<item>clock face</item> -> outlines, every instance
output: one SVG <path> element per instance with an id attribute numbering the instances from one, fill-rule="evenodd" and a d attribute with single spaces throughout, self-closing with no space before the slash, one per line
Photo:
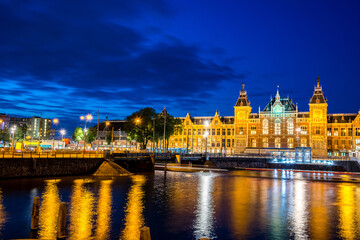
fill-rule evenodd
<path id="1" fill-rule="evenodd" d="M 273 112 L 277 113 L 281 113 L 282 112 L 282 108 L 281 107 L 277 105 L 276 107 L 275 105 Z"/>

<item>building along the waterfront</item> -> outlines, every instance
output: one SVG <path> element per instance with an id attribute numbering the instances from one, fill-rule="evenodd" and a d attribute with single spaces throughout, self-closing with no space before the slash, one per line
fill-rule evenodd
<path id="1" fill-rule="evenodd" d="M 273 97 L 263 110 L 254 114 L 243 82 L 242 89 L 234 107 L 234 116 L 220 116 L 216 111 L 215 116 L 209 117 L 192 117 L 188 114 L 182 119 L 182 131 L 178 132 L 171 136 L 169 146 L 169 150 L 178 150 L 190 152 L 202 152 L 236 154 L 242 153 L 250 150 L 258 149 L 262 151 L 273 148 L 278 149 L 293 149 L 296 147 L 311 147 L 313 156 L 324 156 L 328 155 L 339 156 L 352 155 L 360 152 L 360 112 L 352 114 L 328 114 L 327 110 L 328 105 L 318 78 L 314 91 L 309 103 L 309 111 L 301 113 L 289 97 L 281 97 L 278 89 L 275 97 Z"/>

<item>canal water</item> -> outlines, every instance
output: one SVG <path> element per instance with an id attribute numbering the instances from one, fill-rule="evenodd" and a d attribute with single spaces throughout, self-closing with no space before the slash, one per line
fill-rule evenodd
<path id="1" fill-rule="evenodd" d="M 212 239 L 360 239 L 360 177 L 353 175 L 346 175 L 326 173 L 306 173 L 287 171 L 232 171 L 221 173 L 193 173 L 167 172 L 166 176 L 162 171 L 156 171 L 155 174 L 137 175 L 116 178 L 70 177 L 51 179 L 21 179 L 0 181 L 0 239 L 29 238 L 32 201 L 35 196 L 40 196 L 41 202 L 39 237 L 43 239 L 55 239 L 58 207 L 60 202 L 68 202 L 67 235 L 69 239 L 139 239 L 141 226 L 149 226 L 153 240 L 166 239 L 199 239 L 205 237 Z"/>

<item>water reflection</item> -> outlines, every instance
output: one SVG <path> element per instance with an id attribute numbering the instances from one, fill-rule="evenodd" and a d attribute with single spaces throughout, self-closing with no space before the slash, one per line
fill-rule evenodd
<path id="1" fill-rule="evenodd" d="M 58 212 L 60 203 L 58 186 L 57 185 L 60 181 L 58 178 L 53 180 L 45 180 L 45 188 L 42 197 L 39 218 L 39 230 L 38 234 L 40 239 L 56 239 L 56 231 Z"/>
<path id="2" fill-rule="evenodd" d="M 308 230 L 307 232 L 308 224 L 308 217 L 307 206 L 308 202 L 306 198 L 306 182 L 304 181 L 295 181 L 294 184 L 293 211 L 293 228 L 292 230 L 295 237 L 295 239 L 308 239 Z"/>
<path id="3" fill-rule="evenodd" d="M 92 181 L 88 179 L 76 179 L 74 181 L 73 192 L 71 197 L 70 218 L 69 235 L 69 239 L 90 239 L 92 234 L 94 210 L 94 204 L 95 198 L 93 193 L 87 188 L 86 184 Z"/>
<path id="4" fill-rule="evenodd" d="M 196 239 L 207 238 L 215 238 L 213 231 L 214 217 L 213 199 L 212 195 L 214 178 L 211 174 L 207 175 L 203 174 L 199 174 L 200 180 L 198 190 L 198 200 L 196 213 L 195 230 L 194 234 Z"/>
<path id="5" fill-rule="evenodd" d="M 311 237 L 321 239 L 329 239 L 329 223 L 330 221 L 329 216 L 330 206 L 326 206 L 325 204 L 329 196 L 327 196 L 329 186 L 330 185 L 316 182 L 311 185 L 311 194 L 310 198 L 312 201 L 310 212 L 311 214 L 311 225 L 310 223 L 311 231 Z"/>
<path id="6" fill-rule="evenodd" d="M 355 219 L 356 218 L 355 214 L 356 202 L 354 193 L 355 187 L 354 185 L 346 184 L 341 184 L 338 190 L 338 197 L 339 217 L 339 221 L 340 235 L 342 239 L 357 239 Z"/>
<path id="7" fill-rule="evenodd" d="M 2 230 L 6 221 L 6 217 L 5 208 L 3 204 L 3 193 L 1 189 L 0 190 L 0 231 Z M 1 233 L 0 236 L 1 238 Z"/>
<path id="8" fill-rule="evenodd" d="M 95 239 L 108 239 L 110 238 L 109 234 L 110 234 L 111 219 L 112 199 L 111 188 L 112 180 L 105 180 L 101 181 L 98 203 L 97 214 L 96 230 Z"/>
<path id="9" fill-rule="evenodd" d="M 129 192 L 127 200 L 126 208 L 125 213 L 126 211 L 125 218 L 125 227 L 121 235 L 120 239 L 129 240 L 138 240 L 140 236 L 140 229 L 144 226 L 144 222 L 143 211 L 144 207 L 143 203 L 144 193 L 143 187 L 146 181 L 145 176 L 141 175 L 135 175 L 131 177 L 133 184 Z"/>

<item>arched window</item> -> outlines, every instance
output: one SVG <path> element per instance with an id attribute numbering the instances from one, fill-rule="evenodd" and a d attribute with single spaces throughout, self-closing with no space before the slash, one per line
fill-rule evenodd
<path id="1" fill-rule="evenodd" d="M 287 121 L 287 132 L 289 135 L 293 135 L 294 133 L 294 122 L 292 118 L 289 118 Z"/>
<path id="2" fill-rule="evenodd" d="M 276 119 L 274 125 L 274 131 L 275 129 L 274 134 L 276 135 L 280 135 L 281 133 L 281 121 L 280 119 Z"/>
<path id="3" fill-rule="evenodd" d="M 263 134 L 266 135 L 269 133 L 269 124 L 267 119 L 264 119 L 263 122 Z"/>

